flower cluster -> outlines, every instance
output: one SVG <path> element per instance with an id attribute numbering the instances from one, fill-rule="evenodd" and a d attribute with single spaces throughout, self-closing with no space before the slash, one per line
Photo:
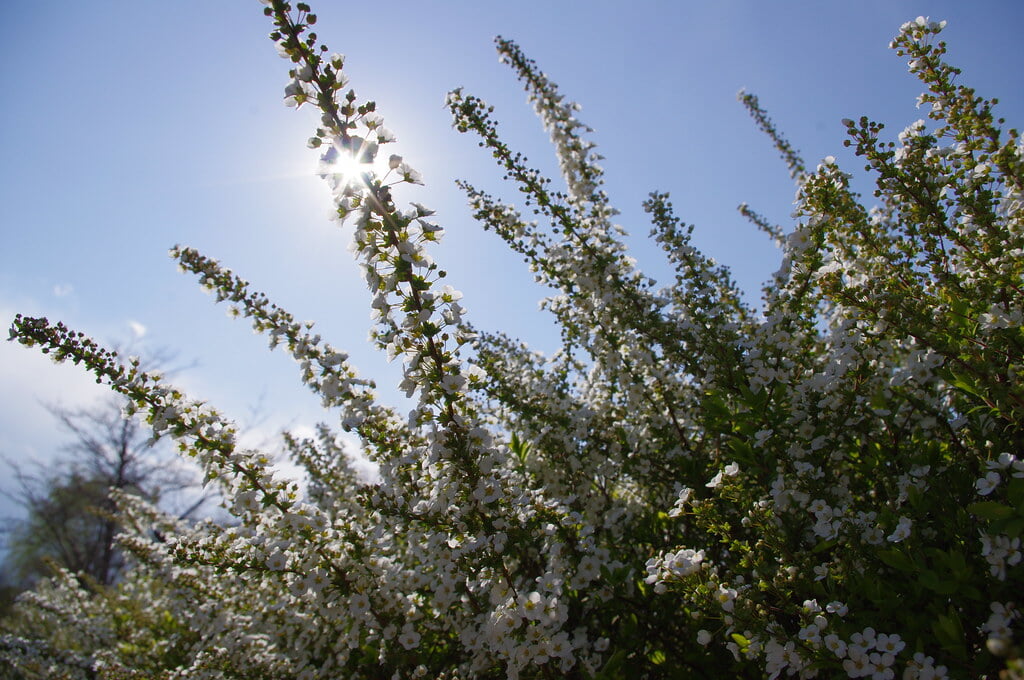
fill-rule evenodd
<path id="1" fill-rule="evenodd" d="M 380 151 L 395 140 L 375 106 L 349 89 L 344 58 L 320 45 L 307 4 L 263 0 L 277 50 L 291 63 L 284 104 L 320 112 L 312 146 L 367 285 L 375 346 L 402 363 L 401 389 L 417 402 L 407 418 L 378 403 L 374 388 L 339 351 L 224 266 L 187 247 L 171 250 L 181 267 L 296 361 L 301 378 L 333 417 L 306 440 L 286 435 L 285 444 L 308 478 L 304 485 L 282 480 L 265 453 L 239 449 L 233 425 L 217 412 L 60 324 L 18 316 L 10 338 L 83 365 L 124 396 L 159 436 L 172 436 L 220 490 L 232 522 L 186 525 L 127 495 L 118 496 L 125 546 L 136 565 L 110 592 L 91 592 L 63 573 L 22 598 L 0 641 L 0 657 L 29 677 L 268 678 L 838 677 L 907 679 L 989 677 L 1020 666 L 1021 535 L 1024 531 L 1024 283 L 1024 146 L 944 60 L 941 25 L 923 18 L 904 24 L 892 45 L 926 87 L 927 120 L 915 121 L 890 142 L 869 118 L 845 122 L 851 146 L 875 178 L 877 205 L 865 207 L 834 156 L 809 169 L 752 94 L 739 97 L 782 156 L 798 188 L 793 226 L 784 230 L 745 205 L 739 209 L 783 251 L 758 311 L 745 302 L 727 269 L 697 250 L 666 193 L 654 192 L 644 206 L 675 277 L 660 288 L 629 258 L 580 109 L 509 40 L 497 39 L 498 53 L 521 81 L 557 152 L 563 190 L 505 144 L 484 100 L 457 89 L 446 98 L 457 131 L 475 134 L 526 200 L 522 209 L 464 181 L 473 216 L 517 253 L 552 294 L 543 302 L 562 330 L 563 348 L 549 357 L 504 334 L 475 328 L 431 252 L 443 232 L 426 206 L 397 207 L 395 196 L 423 179 L 401 156 Z M 339 432 L 353 433 L 380 476 L 365 484 L 351 467 Z"/>

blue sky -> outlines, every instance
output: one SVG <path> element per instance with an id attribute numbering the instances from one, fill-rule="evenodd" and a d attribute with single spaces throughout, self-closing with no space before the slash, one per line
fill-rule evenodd
<path id="1" fill-rule="evenodd" d="M 270 28 L 257 0 L 179 0 L 168 2 L 37 0 L 4 9 L 8 31 L 0 50 L 0 82 L 6 95 L 0 109 L 0 316 L 7 324 L 17 312 L 63 320 L 104 342 L 176 350 L 180 364 L 196 364 L 177 378 L 190 392 L 248 423 L 254 441 L 270 437 L 283 426 L 306 428 L 323 418 L 316 399 L 299 385 L 294 364 L 216 306 L 165 254 L 175 244 L 191 245 L 226 264 L 301 319 L 314 319 L 331 343 L 349 350 L 366 375 L 378 377 L 385 399 L 394 400 L 398 371 L 367 347 L 368 297 L 346 245 L 351 234 L 328 222 L 328 193 L 313 173 L 316 157 L 304 144 L 315 125 L 312 113 L 282 106 L 287 67 L 266 36 Z M 599 2 L 414 2 L 410 0 L 369 6 L 333 1 L 315 3 L 319 35 L 333 50 L 345 53 L 353 88 L 374 100 L 399 141 L 394 150 L 425 174 L 427 186 L 405 197 L 435 208 L 448 236 L 436 255 L 464 295 L 471 321 L 484 328 L 504 329 L 550 351 L 556 338 L 535 305 L 541 294 L 523 265 L 473 223 L 453 180 L 460 177 L 499 191 L 500 175 L 472 139 L 454 132 L 442 103 L 446 90 L 459 86 L 494 103 L 505 138 L 552 174 L 557 166 L 517 82 L 495 57 L 491 40 L 497 33 L 516 40 L 582 109 L 606 162 L 608 186 L 642 265 L 658 257 L 643 241 L 648 229 L 639 205 L 651 190 L 670 190 L 679 215 L 697 226 L 696 243 L 731 267 L 753 300 L 779 259 L 772 245 L 735 212 L 741 201 L 786 225 L 794 193 L 784 165 L 735 100 L 740 87 L 754 92 L 810 164 L 831 153 L 851 172 L 861 167 L 842 146 L 842 118 L 866 115 L 886 123 L 891 137 L 924 113 L 913 108 L 919 86 L 887 44 L 901 23 L 921 14 L 948 21 L 949 57 L 980 94 L 1001 96 L 1000 112 L 1014 125 L 1024 121 L 1022 2 L 877 0 L 854 4 L 827 1 Z M 0 452 L 16 460 L 46 460 L 62 441 L 41 401 L 84 406 L 104 394 L 75 366 L 55 366 L 32 350 L 0 342 Z M 0 501 L 0 517 L 12 511 Z"/>

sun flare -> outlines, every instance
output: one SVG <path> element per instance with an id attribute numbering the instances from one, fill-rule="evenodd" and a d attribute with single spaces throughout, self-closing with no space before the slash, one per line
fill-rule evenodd
<path id="1" fill-rule="evenodd" d="M 378 145 L 358 137 L 350 137 L 343 143 L 334 143 L 321 157 L 319 175 L 334 175 L 342 183 L 348 183 L 362 179 L 368 172 L 380 178 L 387 174 L 390 167 L 386 155 L 379 153 Z"/>

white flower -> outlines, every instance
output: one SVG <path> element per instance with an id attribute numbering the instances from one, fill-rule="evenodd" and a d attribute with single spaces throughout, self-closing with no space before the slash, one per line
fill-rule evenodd
<path id="1" fill-rule="evenodd" d="M 685 510 L 685 505 L 691 500 L 694 490 L 689 487 L 683 487 L 679 492 L 678 497 L 673 506 L 669 511 L 668 515 L 673 518 L 681 516 Z"/>
<path id="2" fill-rule="evenodd" d="M 449 285 L 444 285 L 441 289 L 441 298 L 446 302 L 451 302 L 459 300 L 463 297 L 463 293 Z"/>
<path id="3" fill-rule="evenodd" d="M 414 169 L 405 162 L 401 162 L 398 168 L 403 180 L 409 183 L 416 184 L 423 184 L 423 177 L 421 173 Z"/>
<path id="4" fill-rule="evenodd" d="M 1022 555 L 1019 549 L 1020 545 L 1020 538 L 1016 537 L 1011 540 L 1007 535 L 992 536 L 982 533 L 982 554 L 990 566 L 990 573 L 1000 580 L 1006 580 L 1006 566 L 1015 566 L 1021 562 Z"/>
<path id="5" fill-rule="evenodd" d="M 890 666 L 893 664 L 895 659 L 893 655 L 886 653 L 873 652 L 868 656 L 869 666 L 869 670 L 872 680 L 891 680 L 894 676 L 894 671 Z"/>
<path id="6" fill-rule="evenodd" d="M 712 635 L 708 630 L 702 629 L 697 633 L 697 637 L 696 639 L 698 643 L 703 646 L 707 646 L 712 640 Z"/>
<path id="7" fill-rule="evenodd" d="M 665 566 L 671 573 L 677 576 L 685 576 L 693 573 L 699 570 L 704 557 L 704 550 L 695 551 L 691 549 L 683 549 L 674 554 L 667 554 L 665 558 Z"/>
<path id="8" fill-rule="evenodd" d="M 821 499 L 815 499 L 808 505 L 808 511 L 817 515 L 825 515 L 824 519 L 831 519 L 832 515 L 831 509 L 825 501 Z"/>
<path id="9" fill-rule="evenodd" d="M 487 374 L 483 369 L 476 365 L 471 364 L 466 367 L 464 373 L 465 375 L 471 383 L 478 383 L 483 381 L 487 378 Z"/>
<path id="10" fill-rule="evenodd" d="M 548 641 L 547 650 L 550 657 L 571 658 L 572 654 L 572 649 L 567 632 L 561 631 L 556 634 Z"/>
<path id="11" fill-rule="evenodd" d="M 991 470 L 1004 470 L 1011 467 L 1017 460 L 1015 456 L 1007 452 L 1001 452 L 995 460 L 990 460 L 986 462 L 986 467 Z"/>
<path id="12" fill-rule="evenodd" d="M 349 608 L 354 616 L 358 617 L 369 610 L 371 605 L 370 601 L 366 594 L 362 593 L 356 593 L 349 601 Z"/>
<path id="13" fill-rule="evenodd" d="M 733 612 L 735 600 L 738 592 L 734 589 L 725 587 L 720 584 L 716 594 L 716 598 L 724 611 L 729 612 Z"/>
<path id="14" fill-rule="evenodd" d="M 905 647 L 905 643 L 898 634 L 879 634 L 876 640 L 876 648 L 881 652 L 896 655 Z"/>
<path id="15" fill-rule="evenodd" d="M 588 554 L 583 556 L 580 560 L 577 566 L 577 571 L 575 577 L 576 582 L 584 584 L 596 579 L 600 574 L 600 561 L 593 555 Z"/>
<path id="16" fill-rule="evenodd" d="M 315 569 L 306 574 L 302 581 L 304 588 L 311 591 L 315 594 L 319 593 L 329 584 L 330 580 L 327 573 L 320 569 Z"/>
<path id="17" fill-rule="evenodd" d="M 868 655 L 861 653 L 855 655 L 853 654 L 843 662 L 843 668 L 849 678 L 854 678 L 863 677 L 870 674 Z"/>
<path id="18" fill-rule="evenodd" d="M 798 637 L 804 642 L 809 643 L 816 647 L 820 640 L 820 631 L 817 625 L 813 623 L 801 629 L 798 633 Z"/>
<path id="19" fill-rule="evenodd" d="M 908 664 L 903 676 L 904 680 L 940 680 L 947 677 L 947 670 L 945 666 L 934 666 L 934 659 L 921 652 L 916 652 L 911 660 Z"/>
<path id="20" fill-rule="evenodd" d="M 441 379 L 441 386 L 444 391 L 449 394 L 453 394 L 459 391 L 465 384 L 466 380 L 462 375 L 449 373 Z"/>
<path id="21" fill-rule="evenodd" d="M 309 85 L 295 78 L 285 89 L 285 106 L 298 108 L 309 99 L 311 95 L 308 90 Z"/>
<path id="22" fill-rule="evenodd" d="M 875 649 L 876 641 L 876 632 L 872 627 L 867 627 L 861 632 L 852 634 L 850 640 L 856 645 L 865 651 L 869 651 Z"/>
<path id="23" fill-rule="evenodd" d="M 717 488 L 721 483 L 725 477 L 729 477 L 736 476 L 739 472 L 739 466 L 735 461 L 725 466 L 724 470 L 719 471 L 712 480 L 707 483 L 705 487 L 712 488 Z"/>
<path id="24" fill-rule="evenodd" d="M 892 533 L 887 538 L 888 541 L 893 542 L 901 542 L 910 536 L 911 532 L 912 520 L 906 517 L 900 517 L 896 527 Z"/>
<path id="25" fill-rule="evenodd" d="M 539 621 L 543 616 L 545 609 L 545 603 L 543 597 L 539 592 L 534 591 L 527 594 L 519 594 L 518 599 L 519 608 L 524 619 Z"/>
<path id="26" fill-rule="evenodd" d="M 984 477 L 977 479 L 975 485 L 979 495 L 986 496 L 992 493 L 999 484 L 1001 480 L 999 473 L 994 471 L 989 471 Z"/>
<path id="27" fill-rule="evenodd" d="M 483 477 L 479 482 L 473 494 L 474 498 L 485 505 L 492 503 L 499 498 L 501 491 L 500 484 L 498 480 L 492 477 Z"/>
<path id="28" fill-rule="evenodd" d="M 870 527 L 865 529 L 862 535 L 863 540 L 868 543 L 874 545 L 881 545 L 884 541 L 884 533 L 882 529 L 878 527 Z"/>
<path id="29" fill-rule="evenodd" d="M 839 658 L 845 657 L 847 652 L 847 644 L 836 634 L 830 634 L 825 636 L 823 640 L 825 647 L 834 653 Z"/>
<path id="30" fill-rule="evenodd" d="M 420 634 L 413 629 L 412 624 L 407 623 L 403 627 L 401 632 L 398 637 L 398 641 L 405 649 L 410 650 L 418 647 L 421 638 Z"/>
<path id="31" fill-rule="evenodd" d="M 281 551 L 276 551 L 270 555 L 266 562 L 268 568 L 273 571 L 281 571 L 285 569 L 287 565 L 287 558 Z"/>

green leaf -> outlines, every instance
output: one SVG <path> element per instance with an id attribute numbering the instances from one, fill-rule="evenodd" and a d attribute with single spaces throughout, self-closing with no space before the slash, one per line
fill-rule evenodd
<path id="1" fill-rule="evenodd" d="M 878 410 L 887 409 L 891 401 L 891 396 L 887 396 L 883 390 L 879 390 L 872 395 L 869 402 L 871 408 Z"/>
<path id="2" fill-rule="evenodd" d="M 923 570 L 918 577 L 919 582 L 926 588 L 942 595 L 949 595 L 954 594 L 957 590 L 957 584 L 955 580 L 949 579 L 944 579 L 934 571 L 930 570 Z"/>
<path id="3" fill-rule="evenodd" d="M 880 560 L 889 566 L 900 571 L 908 573 L 916 571 L 914 563 L 905 553 L 897 549 L 887 549 L 885 550 L 879 550 L 876 554 Z"/>
<path id="4" fill-rule="evenodd" d="M 639 619 L 635 613 L 630 613 L 625 619 L 621 625 L 620 630 L 620 634 L 623 639 L 633 639 L 639 628 Z"/>
<path id="5" fill-rule="evenodd" d="M 983 501 L 971 504 L 967 506 L 968 511 L 976 516 L 984 519 L 993 520 L 1007 519 L 1015 514 L 1013 508 L 1004 505 L 994 501 Z"/>
<path id="6" fill-rule="evenodd" d="M 945 563 L 955 576 L 963 576 L 969 574 L 968 566 L 964 554 L 957 549 L 952 549 L 945 554 Z"/>
<path id="7" fill-rule="evenodd" d="M 1011 478 L 1007 486 L 1007 497 L 1010 503 L 1018 509 L 1018 511 L 1024 513 L 1024 478 Z"/>
<path id="8" fill-rule="evenodd" d="M 967 657 L 964 639 L 964 631 L 958 614 L 951 605 L 947 614 L 937 616 L 932 626 L 932 630 L 937 640 L 943 649 L 962 659 Z"/>
<path id="9" fill-rule="evenodd" d="M 952 379 L 951 384 L 962 391 L 978 398 L 984 400 L 985 396 L 979 389 L 965 378 L 953 372 L 951 372 Z"/>
<path id="10" fill-rule="evenodd" d="M 707 393 L 701 404 L 702 409 L 716 420 L 731 420 L 731 412 L 723 400 L 713 393 Z"/>
<path id="11" fill-rule="evenodd" d="M 612 680 L 616 678 L 624 677 L 620 671 L 625 662 L 627 655 L 627 651 L 619 649 L 608 660 L 602 669 L 594 676 L 595 680 Z"/>
<path id="12" fill-rule="evenodd" d="M 1016 517 L 993 525 L 993 528 L 998 528 L 998 532 L 1007 535 L 1011 540 L 1020 537 L 1024 531 L 1024 517 Z"/>
<path id="13" fill-rule="evenodd" d="M 920 490 L 916 486 L 911 485 L 907 489 L 908 502 L 912 508 L 917 509 L 919 508 L 924 497 Z"/>
<path id="14" fill-rule="evenodd" d="M 812 550 L 812 554 L 820 553 L 829 549 L 833 547 L 838 543 L 838 539 L 832 539 L 828 540 L 824 540 L 818 543 Z"/>
<path id="15" fill-rule="evenodd" d="M 740 402 L 749 408 L 751 411 L 758 412 L 762 410 L 768 398 L 765 390 L 761 390 L 755 393 L 750 389 L 748 385 L 740 384 L 739 389 Z"/>
<path id="16" fill-rule="evenodd" d="M 728 445 L 737 460 L 742 463 L 749 465 L 755 461 L 755 454 L 753 449 L 747 441 L 737 438 L 733 438 L 728 441 Z"/>
<path id="17" fill-rule="evenodd" d="M 959 642 L 959 638 L 956 632 L 956 627 L 948 616 L 938 616 L 931 627 L 937 641 L 944 646 L 955 644 Z"/>
<path id="18" fill-rule="evenodd" d="M 962 586 L 957 592 L 957 597 L 969 599 L 981 602 L 988 602 L 988 600 L 979 589 L 973 586 Z"/>

